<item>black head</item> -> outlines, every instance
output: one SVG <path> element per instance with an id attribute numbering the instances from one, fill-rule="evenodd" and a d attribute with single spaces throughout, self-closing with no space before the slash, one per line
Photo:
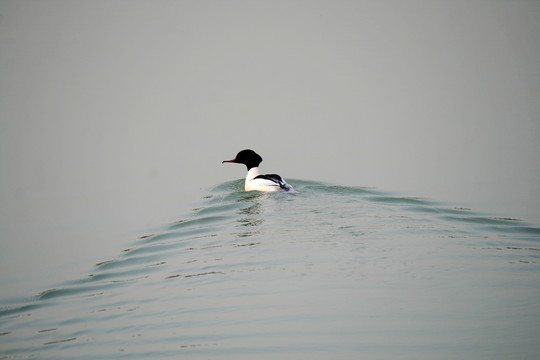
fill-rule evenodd
<path id="1" fill-rule="evenodd" d="M 223 163 L 227 162 L 245 164 L 248 170 L 248 172 L 251 168 L 255 167 L 258 167 L 259 165 L 263 160 L 261 156 L 260 156 L 252 150 L 248 149 L 239 152 L 235 158 L 231 160 L 226 160 L 221 163 Z"/>

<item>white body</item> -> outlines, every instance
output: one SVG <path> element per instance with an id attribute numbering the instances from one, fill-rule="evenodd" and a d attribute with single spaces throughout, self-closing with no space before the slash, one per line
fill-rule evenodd
<path id="1" fill-rule="evenodd" d="M 252 167 L 248 172 L 245 181 L 245 191 L 255 191 L 278 192 L 295 192 L 291 185 L 287 184 L 283 179 L 284 187 L 281 186 L 277 183 L 271 180 L 265 179 L 254 179 L 261 174 L 258 167 Z"/>

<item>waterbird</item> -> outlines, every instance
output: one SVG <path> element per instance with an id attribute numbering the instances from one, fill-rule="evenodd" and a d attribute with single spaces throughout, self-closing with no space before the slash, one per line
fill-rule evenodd
<path id="1" fill-rule="evenodd" d="M 251 149 L 246 149 L 239 152 L 233 160 L 225 160 L 221 163 L 237 163 L 246 165 L 248 171 L 246 176 L 244 190 L 247 191 L 283 192 L 296 192 L 291 185 L 290 185 L 280 176 L 276 174 L 266 174 L 264 175 L 260 173 L 259 166 L 263 160 L 261 156 Z"/>

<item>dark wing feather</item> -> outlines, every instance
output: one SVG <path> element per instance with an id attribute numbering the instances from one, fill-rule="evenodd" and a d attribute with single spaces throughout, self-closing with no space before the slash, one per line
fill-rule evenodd
<path id="1" fill-rule="evenodd" d="M 263 175 L 259 175 L 254 178 L 255 179 L 264 179 L 269 180 L 275 183 L 281 187 L 282 189 L 286 189 L 286 184 L 283 179 L 279 175 L 275 174 L 267 174 Z"/>

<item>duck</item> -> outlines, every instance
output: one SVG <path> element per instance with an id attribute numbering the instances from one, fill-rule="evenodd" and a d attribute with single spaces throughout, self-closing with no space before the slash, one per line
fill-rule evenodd
<path id="1" fill-rule="evenodd" d="M 239 152 L 233 160 L 225 160 L 221 163 L 233 163 L 244 164 L 247 168 L 247 174 L 245 179 L 244 190 L 249 191 L 276 192 L 296 192 L 293 187 L 284 180 L 280 175 L 274 174 L 261 174 L 259 167 L 260 164 L 263 160 L 261 156 L 251 149 L 246 149 Z"/>

